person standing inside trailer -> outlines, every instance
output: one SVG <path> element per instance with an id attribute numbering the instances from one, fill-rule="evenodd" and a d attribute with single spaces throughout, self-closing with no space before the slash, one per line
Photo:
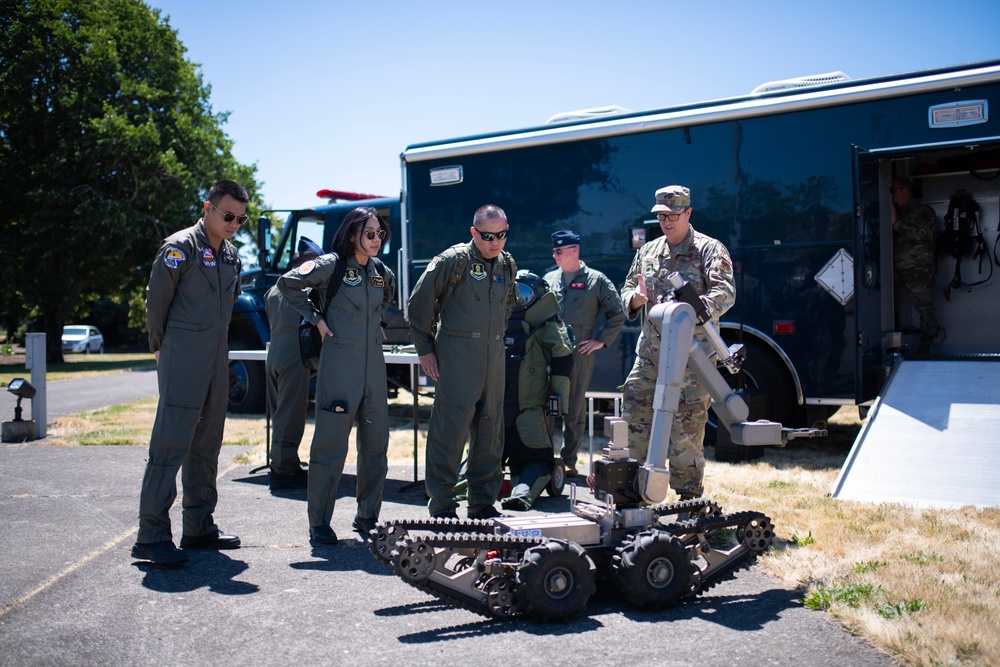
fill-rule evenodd
<path id="1" fill-rule="evenodd" d="M 575 346 L 568 412 L 564 420 L 562 456 L 566 466 L 566 477 L 575 477 L 579 474 L 576 466 L 579 447 L 586 425 L 586 395 L 593 372 L 595 360 L 594 353 L 613 344 L 624 324 L 625 318 L 619 293 L 609 279 L 602 273 L 588 267 L 580 258 L 580 236 L 572 230 L 561 230 L 552 234 L 553 256 L 558 268 L 545 274 L 544 279 L 559 301 L 562 318 L 575 340 Z"/>
<path id="2" fill-rule="evenodd" d="M 912 180 L 903 176 L 893 179 L 891 187 L 892 199 L 891 219 L 893 232 L 893 264 L 896 275 L 906 291 L 920 319 L 919 345 L 914 355 L 915 358 L 928 358 L 931 353 L 931 346 L 938 335 L 938 321 L 933 296 L 934 277 L 936 272 L 935 237 L 936 215 L 932 207 L 914 200 Z"/>
<path id="3" fill-rule="evenodd" d="M 233 307 L 241 291 L 240 281 L 241 263 L 231 238 L 248 218 L 246 208 L 249 198 L 245 188 L 230 180 L 220 180 L 211 187 L 203 206 L 204 216 L 193 226 L 175 233 L 163 241 L 153 263 L 147 290 L 146 312 L 149 344 L 157 363 L 159 398 L 140 495 L 138 538 L 131 552 L 133 558 L 161 564 L 177 564 L 189 560 L 183 549 L 238 549 L 240 537 L 223 533 L 212 520 L 218 497 L 217 476 L 228 398 L 228 329 Z M 169 512 L 177 496 L 176 479 L 178 469 L 182 470 L 183 531 L 179 550 L 173 545 Z"/>
<path id="4" fill-rule="evenodd" d="M 697 291 L 714 325 L 735 302 L 735 287 L 732 263 L 728 251 L 721 242 L 696 231 L 690 224 L 692 209 L 689 189 L 678 184 L 657 189 L 652 212 L 657 214 L 663 236 L 644 244 L 637 253 L 622 291 L 622 301 L 628 318 L 633 321 L 642 311 L 670 299 L 672 288 L 666 277 L 675 271 Z M 670 486 L 683 501 L 703 496 L 704 456 L 704 436 L 710 399 L 707 390 L 699 384 L 692 370 L 688 368 L 685 372 L 680 404 L 672 425 L 669 452 Z M 649 445 L 654 393 L 659 368 L 660 338 L 646 318 L 637 342 L 635 363 L 624 385 L 622 417 L 629 423 L 629 448 L 631 457 L 644 461 Z M 695 336 L 704 343 L 703 335 Z"/>
<path id="5" fill-rule="evenodd" d="M 271 415 L 272 432 L 270 458 L 269 486 L 271 490 L 304 489 L 307 484 L 307 472 L 302 467 L 298 454 L 307 416 L 311 372 L 303 363 L 300 352 L 299 331 L 301 315 L 287 303 L 275 284 L 263 295 L 270 329 L 270 339 L 267 349 L 266 365 L 267 398 Z M 323 254 L 320 246 L 307 237 L 301 237 L 292 264 L 292 269 Z"/>
<path id="6" fill-rule="evenodd" d="M 505 381 L 504 334 L 517 295 L 516 266 L 512 256 L 503 250 L 510 227 L 505 212 L 496 205 L 484 205 L 474 213 L 470 242 L 454 245 L 433 258 L 412 291 L 408 305 L 410 325 L 422 369 L 436 384 L 435 399 L 428 431 L 425 470 L 425 485 L 431 517 L 457 518 L 455 492 L 465 443 L 469 441 L 466 475 L 468 482 L 468 517 L 489 518 L 500 515 L 494 506 L 502 481 L 501 460 L 503 449 L 503 402 Z"/>
<path id="7" fill-rule="evenodd" d="M 334 545 L 339 539 L 330 525 L 353 425 L 357 420 L 357 511 L 352 527 L 367 538 L 380 513 L 387 468 L 387 454 L 389 433 L 386 371 L 382 345 L 382 320 L 393 293 L 394 275 L 376 256 L 389 236 L 389 226 L 373 207 L 360 207 L 349 211 L 333 239 L 333 252 L 316 258 L 283 275 L 276 283 L 282 295 L 299 314 L 317 326 L 323 337 L 316 391 L 316 423 L 310 451 L 307 496 L 310 541 L 324 545 Z M 321 289 L 325 300 L 331 280 L 339 284 L 325 314 L 316 310 L 308 296 L 308 289 Z"/>

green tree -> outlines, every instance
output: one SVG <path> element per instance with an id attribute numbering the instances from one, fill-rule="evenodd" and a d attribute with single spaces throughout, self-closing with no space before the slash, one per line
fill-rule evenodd
<path id="1" fill-rule="evenodd" d="M 232 156 L 232 142 L 222 130 L 228 114 L 212 112 L 209 89 L 168 22 L 139 0 L 0 0 L 0 220 L 4 221 L 0 241 L 0 279 L 5 295 L 0 301 L 0 322 L 19 322 L 29 317 L 47 333 L 49 362 L 61 361 L 61 328 L 81 300 L 98 294 L 128 302 L 144 285 L 154 253 L 163 237 L 196 221 L 209 186 L 222 177 L 242 183 L 252 195 L 252 207 L 260 207 L 255 166 L 240 165 Z"/>

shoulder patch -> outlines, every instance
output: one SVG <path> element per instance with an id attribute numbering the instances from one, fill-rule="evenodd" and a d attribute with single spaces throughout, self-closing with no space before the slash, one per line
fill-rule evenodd
<path id="1" fill-rule="evenodd" d="M 313 260 L 308 260 L 298 267 L 297 271 L 299 275 L 306 275 L 310 273 L 314 270 L 316 266 L 316 262 Z"/>
<path id="2" fill-rule="evenodd" d="M 435 256 L 430 262 L 426 268 L 426 272 L 430 272 L 434 270 L 440 260 L 440 256 Z"/>
<path id="3" fill-rule="evenodd" d="M 185 253 L 177 247 L 171 246 L 165 252 L 163 260 L 166 266 L 171 269 L 177 269 L 186 259 Z"/>

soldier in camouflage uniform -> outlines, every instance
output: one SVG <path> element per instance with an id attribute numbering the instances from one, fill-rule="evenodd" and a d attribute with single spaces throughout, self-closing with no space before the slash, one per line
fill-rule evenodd
<path id="1" fill-rule="evenodd" d="M 553 256 L 558 268 L 545 274 L 544 278 L 559 301 L 562 317 L 576 341 L 568 409 L 565 419 L 563 445 L 561 455 L 567 467 L 567 477 L 576 477 L 577 452 L 585 430 L 586 412 L 586 395 L 594 368 L 596 350 L 609 347 L 616 339 L 625 321 L 620 295 L 609 279 L 602 273 L 588 267 L 580 258 L 580 236 L 571 230 L 561 230 L 552 234 Z"/>
<path id="2" fill-rule="evenodd" d="M 903 286 L 920 318 L 920 332 L 919 345 L 915 356 L 924 358 L 930 355 L 930 348 L 938 333 L 938 322 L 933 297 L 933 287 L 936 265 L 934 238 L 936 215 L 932 208 L 913 199 L 911 179 L 902 177 L 892 180 L 892 198 L 893 260 L 895 273 Z"/>
<path id="3" fill-rule="evenodd" d="M 503 250 L 509 227 L 504 211 L 495 205 L 485 205 L 476 211 L 470 231 L 473 240 L 451 247 L 433 258 L 413 289 L 408 305 L 411 330 L 423 372 L 436 382 L 434 404 L 428 431 L 425 468 L 425 487 L 429 500 L 428 509 L 432 517 L 456 517 L 455 487 L 466 441 L 470 441 L 467 467 L 469 518 L 488 518 L 500 515 L 494 506 L 502 480 L 501 468 L 504 382 L 504 334 L 516 297 L 516 266 L 511 255 Z"/>
<path id="4" fill-rule="evenodd" d="M 502 508 L 521 511 L 528 510 L 548 483 L 553 470 L 554 454 L 552 441 L 549 434 L 546 413 L 551 395 L 558 397 L 558 414 L 565 414 L 570 392 L 570 379 L 575 357 L 566 326 L 559 317 L 559 303 L 542 278 L 528 271 L 519 271 L 517 276 L 518 300 L 510 319 L 505 340 L 507 364 L 506 389 L 504 403 L 505 424 L 504 461 L 509 467 L 513 487 L 510 496 L 501 500 Z"/>
<path id="5" fill-rule="evenodd" d="M 731 307 L 736 299 L 732 264 L 728 251 L 722 243 L 695 230 L 690 224 L 691 213 L 689 188 L 673 185 L 656 190 L 656 204 L 651 211 L 657 214 L 664 235 L 644 245 L 637 253 L 622 291 L 624 309 L 629 319 L 635 319 L 641 310 L 667 300 L 672 290 L 667 280 L 669 274 L 676 272 L 695 288 L 706 307 L 713 323 L 718 325 L 719 317 Z M 704 458 L 704 435 L 710 398 L 706 389 L 699 385 L 693 372 L 688 368 L 685 373 L 680 403 L 672 425 L 669 453 L 670 487 L 683 499 L 697 498 L 703 494 Z M 631 456 L 643 462 L 648 448 L 652 417 L 652 405 L 658 371 L 660 338 L 646 319 L 637 343 L 635 364 L 622 388 L 624 397 L 622 417 L 629 422 L 629 447 Z M 705 345 L 704 335 L 695 335 Z"/>

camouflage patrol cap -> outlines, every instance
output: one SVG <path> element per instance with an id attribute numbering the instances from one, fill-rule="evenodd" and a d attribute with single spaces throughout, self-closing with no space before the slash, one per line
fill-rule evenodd
<path id="1" fill-rule="evenodd" d="M 681 211 L 690 206 L 690 190 L 686 187 L 678 185 L 670 185 L 657 190 L 655 194 L 655 205 L 650 211 L 654 213 L 667 211 L 676 213 Z"/>

